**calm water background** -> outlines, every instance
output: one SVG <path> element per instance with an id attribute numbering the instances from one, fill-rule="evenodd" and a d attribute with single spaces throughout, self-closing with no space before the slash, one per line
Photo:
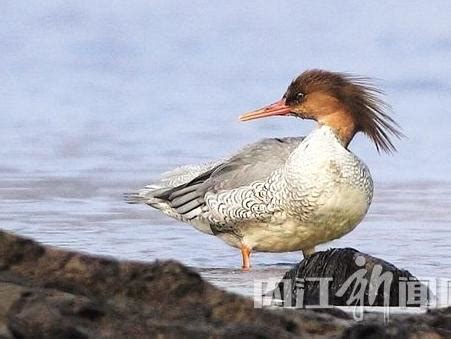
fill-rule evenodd
<path id="1" fill-rule="evenodd" d="M 254 254 L 254 271 L 248 274 L 239 273 L 240 256 L 237 250 L 143 206 L 130 206 L 123 203 L 121 194 L 151 182 L 159 173 L 177 165 L 200 162 L 229 154 L 243 145 L 267 136 L 304 135 L 314 124 L 292 119 L 270 119 L 243 124 L 237 123 L 238 114 L 278 99 L 292 78 L 306 68 L 321 68 L 351 72 L 378 78 L 397 119 L 408 138 L 397 142 L 399 152 L 392 156 L 379 155 L 363 135 L 356 138 L 350 147 L 370 166 L 376 185 L 375 199 L 367 217 L 354 232 L 321 248 L 351 246 L 388 260 L 421 276 L 451 277 L 451 44 L 450 3 L 417 1 L 406 4 L 350 1 L 317 3 L 309 1 L 226 1 L 62 1 L 32 2 L 3 0 L 0 5 L 0 228 L 35 238 L 48 244 L 121 258 L 149 261 L 167 258 L 176 259 L 201 271 L 207 279 L 230 290 L 250 295 L 254 278 L 277 277 L 300 258 L 300 253 Z"/>

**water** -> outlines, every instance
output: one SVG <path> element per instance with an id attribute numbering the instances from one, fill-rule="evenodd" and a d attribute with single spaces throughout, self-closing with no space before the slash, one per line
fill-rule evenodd
<path id="1" fill-rule="evenodd" d="M 450 4 L 446 2 L 398 4 L 364 3 L 353 1 L 323 4 L 296 1 L 238 2 L 214 3 L 210 2 L 136 1 L 127 2 L 103 1 L 56 1 L 41 3 L 2 1 L 0 24 L 0 226 L 4 229 L 34 238 L 47 244 L 125 259 L 148 261 L 173 258 L 195 268 L 213 283 L 239 293 L 252 294 L 253 278 L 278 277 L 301 257 L 299 253 L 253 254 L 253 272 L 244 275 L 238 270 L 241 259 L 238 251 L 213 238 L 174 221 L 145 206 L 130 206 L 123 203 L 122 193 L 149 183 L 161 172 L 181 164 L 201 162 L 229 154 L 244 144 L 269 136 L 304 135 L 313 127 L 311 123 L 289 119 L 270 119 L 243 124 L 237 122 L 238 114 L 278 99 L 292 78 L 302 70 L 313 67 L 352 72 L 377 77 L 407 138 L 396 142 L 399 152 L 391 156 L 379 155 L 364 136 L 357 137 L 351 148 L 370 166 L 376 185 L 375 199 L 367 217 L 352 233 L 321 248 L 350 246 L 390 261 L 420 276 L 451 277 L 451 129 L 451 81 L 451 27 L 449 23 Z"/>

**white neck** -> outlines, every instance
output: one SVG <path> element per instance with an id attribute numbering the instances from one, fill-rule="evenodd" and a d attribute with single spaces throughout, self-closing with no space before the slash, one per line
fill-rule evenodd
<path id="1" fill-rule="evenodd" d="M 343 153 L 348 153 L 346 148 L 341 139 L 337 137 L 332 128 L 325 125 L 318 125 L 318 127 L 314 129 L 292 153 L 290 156 L 289 162 L 304 162 L 309 161 L 308 158 L 317 158 L 324 157 L 325 159 L 330 158 Z"/>
<path id="2" fill-rule="evenodd" d="M 324 125 L 318 124 L 316 128 L 306 137 L 305 141 L 307 141 L 310 143 L 317 143 L 322 144 L 326 143 L 339 144 L 341 147 L 346 148 L 344 143 L 343 142 L 336 134 L 332 128 L 326 125 Z"/>

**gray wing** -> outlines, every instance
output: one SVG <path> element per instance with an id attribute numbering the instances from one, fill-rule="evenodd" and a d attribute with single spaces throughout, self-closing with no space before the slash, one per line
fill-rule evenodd
<path id="1" fill-rule="evenodd" d="M 285 138 L 276 138 L 264 139 L 256 143 L 249 145 L 233 156 L 197 176 L 187 183 L 161 191 L 154 197 L 168 202 L 172 209 L 183 218 L 189 220 L 197 217 L 204 211 L 205 201 L 205 195 L 208 193 L 216 193 L 235 189 L 249 185 L 256 182 L 263 181 L 269 177 L 272 173 L 284 165 L 289 156 L 305 137 L 287 137 Z"/>

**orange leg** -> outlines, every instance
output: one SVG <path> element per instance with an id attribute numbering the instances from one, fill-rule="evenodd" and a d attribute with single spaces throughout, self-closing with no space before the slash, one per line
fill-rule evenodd
<path id="1" fill-rule="evenodd" d="M 248 271 L 250 270 L 250 259 L 251 249 L 245 245 L 243 244 L 242 243 L 240 250 L 241 248 L 242 260 L 243 264 L 242 266 L 242 270 L 247 272 Z"/>

